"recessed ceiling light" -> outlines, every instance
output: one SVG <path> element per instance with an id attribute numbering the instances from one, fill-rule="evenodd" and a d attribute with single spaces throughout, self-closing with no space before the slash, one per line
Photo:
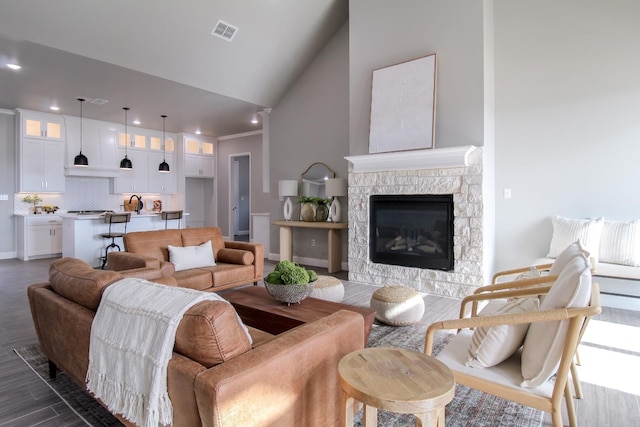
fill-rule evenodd
<path id="1" fill-rule="evenodd" d="M 7 67 L 13 70 L 20 70 L 22 68 L 21 66 L 17 64 L 10 63 L 5 65 L 7 66 Z"/>
<path id="2" fill-rule="evenodd" d="M 60 108 L 58 106 L 54 105 L 50 106 L 50 109 L 54 111 L 59 111 Z"/>
<path id="3" fill-rule="evenodd" d="M 201 132 L 199 129 L 195 131 L 195 134 L 200 135 L 201 133 Z"/>
<path id="4" fill-rule="evenodd" d="M 133 121 L 133 124 L 138 125 L 142 124 L 141 123 L 141 121 L 137 119 Z"/>
<path id="5" fill-rule="evenodd" d="M 258 120 L 256 116 L 253 116 L 251 120 L 252 125 L 253 124 L 257 124 L 258 122 Z"/>

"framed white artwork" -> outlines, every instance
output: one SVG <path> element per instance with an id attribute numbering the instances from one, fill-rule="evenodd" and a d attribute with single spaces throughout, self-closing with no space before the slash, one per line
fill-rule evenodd
<path id="1" fill-rule="evenodd" d="M 436 55 L 432 54 L 422 58 L 379 69 L 373 71 L 369 143 L 369 153 L 375 153 L 430 148 L 434 148 L 435 126 L 436 74 L 437 69 Z"/>

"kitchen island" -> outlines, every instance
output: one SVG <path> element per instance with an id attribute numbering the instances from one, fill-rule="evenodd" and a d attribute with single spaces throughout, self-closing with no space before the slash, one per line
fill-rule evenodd
<path id="1" fill-rule="evenodd" d="M 109 224 L 105 222 L 105 215 L 82 215 L 67 213 L 62 213 L 57 215 L 62 218 L 62 256 L 82 259 L 94 268 L 100 268 L 106 246 L 111 243 L 110 239 L 103 238 L 100 234 L 109 232 Z M 139 214 L 132 212 L 130 221 L 127 225 L 127 232 L 156 230 L 165 229 L 165 222 L 161 217 L 161 212 L 143 211 Z M 113 224 L 112 231 L 124 231 L 124 224 Z M 167 221 L 167 228 L 178 228 L 178 221 Z M 116 243 L 124 250 L 122 239 L 116 239 Z"/>

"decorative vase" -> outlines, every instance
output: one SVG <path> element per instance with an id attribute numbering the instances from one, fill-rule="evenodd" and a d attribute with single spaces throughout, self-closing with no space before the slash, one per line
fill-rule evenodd
<path id="1" fill-rule="evenodd" d="M 315 217 L 315 221 L 318 222 L 323 222 L 327 221 L 329 214 L 329 208 L 324 204 L 320 204 L 316 205 Z"/>
<path id="2" fill-rule="evenodd" d="M 314 281 L 306 284 L 273 284 L 265 281 L 265 287 L 271 296 L 278 301 L 289 304 L 294 303 L 299 303 L 309 296 L 314 286 Z"/>
<path id="3" fill-rule="evenodd" d="M 306 222 L 311 222 L 315 221 L 316 213 L 316 209 L 317 205 L 314 203 L 310 202 L 306 202 L 301 204 L 300 213 L 301 219 Z"/>

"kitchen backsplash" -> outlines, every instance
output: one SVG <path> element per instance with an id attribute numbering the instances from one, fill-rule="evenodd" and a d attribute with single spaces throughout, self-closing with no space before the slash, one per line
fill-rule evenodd
<path id="1" fill-rule="evenodd" d="M 43 201 L 38 205 L 50 205 L 57 206 L 62 213 L 71 210 L 93 210 L 104 209 L 116 211 L 123 210 L 124 200 L 129 198 L 132 194 L 111 194 L 109 178 L 66 177 L 65 193 L 59 194 L 37 193 Z M 172 210 L 172 199 L 170 195 L 155 195 L 142 196 L 145 211 L 153 209 L 153 200 L 162 200 L 162 206 L 164 210 Z M 14 214 L 23 215 L 32 213 L 32 204 L 21 201 L 28 193 L 14 193 Z"/>

